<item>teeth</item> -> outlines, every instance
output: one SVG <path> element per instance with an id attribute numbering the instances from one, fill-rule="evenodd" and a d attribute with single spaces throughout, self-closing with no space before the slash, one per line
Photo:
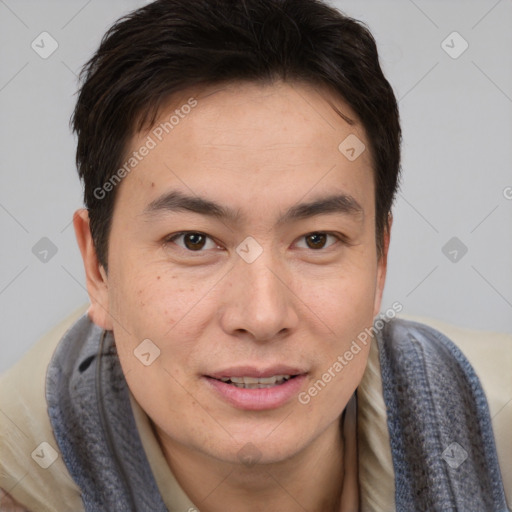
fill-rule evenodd
<path id="1" fill-rule="evenodd" d="M 277 375 L 270 377 L 265 378 L 245 377 L 227 377 L 219 379 L 223 382 L 230 383 L 240 388 L 253 389 L 259 389 L 272 387 L 278 384 L 282 384 L 292 377 L 289 375 Z"/>

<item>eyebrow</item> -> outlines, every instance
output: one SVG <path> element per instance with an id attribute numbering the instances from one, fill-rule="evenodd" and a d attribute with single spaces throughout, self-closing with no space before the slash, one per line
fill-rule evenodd
<path id="1" fill-rule="evenodd" d="M 234 224 L 240 223 L 245 217 L 239 211 L 227 207 L 208 199 L 197 196 L 191 196 L 179 191 L 170 191 L 152 201 L 143 211 L 143 216 L 149 219 L 162 214 L 183 211 L 187 211 L 216 218 L 222 221 L 228 221 Z M 341 193 L 319 198 L 312 201 L 298 204 L 291 207 L 278 218 L 276 225 L 280 225 L 324 214 L 342 214 L 355 217 L 363 217 L 364 209 L 354 197 L 348 194 Z"/>

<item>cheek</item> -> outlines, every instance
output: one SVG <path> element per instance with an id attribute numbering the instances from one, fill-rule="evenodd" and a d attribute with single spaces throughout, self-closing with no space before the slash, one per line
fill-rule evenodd
<path id="1" fill-rule="evenodd" d="M 319 316 L 329 328 L 329 335 L 318 340 L 316 347 L 317 362 L 308 386 L 298 401 L 305 406 L 311 418 L 321 418 L 322 424 L 329 424 L 339 416 L 360 382 L 365 370 L 370 346 L 369 330 L 373 322 L 373 296 L 376 290 L 370 279 L 347 280 L 339 279 L 335 286 L 327 288 L 322 295 L 314 298 L 315 311 L 319 312 Z"/>
<path id="2" fill-rule="evenodd" d="M 189 285 L 175 272 L 171 272 L 167 269 L 160 269 L 149 266 L 138 268 L 134 265 L 121 265 L 115 275 L 111 287 L 111 300 L 112 312 L 117 315 L 135 328 L 150 329 L 145 335 L 157 336 L 178 322 L 193 305 L 197 294 L 195 286 Z"/>
<path id="3" fill-rule="evenodd" d="M 193 286 L 188 286 L 174 274 L 167 274 L 146 268 L 137 272 L 135 268 L 117 268 L 117 273 L 113 281 L 111 303 L 113 307 L 112 313 L 119 321 L 115 323 L 114 334 L 121 365 L 130 390 L 136 399 L 153 418 L 157 418 L 164 414 L 171 417 L 181 417 L 195 414 L 197 405 L 189 393 L 185 392 L 181 383 L 185 383 L 191 377 L 186 372 L 194 367 L 194 347 L 201 329 L 195 329 L 194 305 L 197 301 L 198 290 Z M 144 356 L 147 352 L 146 362 L 151 361 L 147 366 L 144 361 Z"/>
<path id="4" fill-rule="evenodd" d="M 300 296 L 317 316 L 324 321 L 330 329 L 331 333 L 339 340 L 347 340 L 349 336 L 356 334 L 358 330 L 362 329 L 373 322 L 373 309 L 376 290 L 376 278 L 373 271 L 363 270 L 353 266 L 350 268 L 342 269 L 325 277 L 320 284 L 305 280 L 300 288 Z"/>
<path id="5" fill-rule="evenodd" d="M 338 393 L 342 387 L 350 388 L 351 393 L 359 381 L 366 366 L 366 362 L 369 349 L 369 339 L 368 332 L 373 323 L 373 301 L 376 291 L 376 283 L 374 273 L 367 271 L 358 271 L 354 268 L 339 278 L 332 277 L 307 297 L 307 301 L 311 308 L 328 328 L 328 335 L 320 337 L 322 341 L 318 346 L 318 364 L 315 370 L 315 377 L 329 382 L 329 389 L 336 389 Z"/>
<path id="6" fill-rule="evenodd" d="M 143 340 L 149 339 L 161 351 L 154 365 L 167 369 L 179 383 L 187 377 L 185 369 L 196 368 L 199 357 L 200 342 L 215 309 L 213 302 L 214 294 L 207 294 L 212 285 L 208 279 L 204 282 L 194 281 L 174 270 L 148 266 L 136 272 L 133 266 L 130 275 L 126 272 L 129 268 L 123 269 L 124 273 L 118 272 L 112 300 L 113 314 L 126 329 L 120 328 L 114 329 L 119 355 L 126 370 L 137 370 L 137 376 L 140 372 L 140 364 L 134 356 L 134 352 Z M 154 375 L 148 373 L 148 378 L 158 385 L 158 378 L 172 385 L 167 374 Z"/>

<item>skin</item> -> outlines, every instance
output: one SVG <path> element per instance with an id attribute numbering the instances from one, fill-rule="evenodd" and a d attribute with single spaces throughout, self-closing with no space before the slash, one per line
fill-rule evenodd
<path id="1" fill-rule="evenodd" d="M 375 195 L 371 155 L 368 149 L 351 162 L 338 149 L 339 143 L 353 133 L 369 148 L 367 137 L 351 108 L 328 90 L 299 83 L 278 83 L 268 86 L 242 83 L 185 91 L 168 104 L 156 126 L 193 95 L 199 104 L 126 176 L 118 187 L 109 242 L 108 276 L 98 262 L 90 234 L 87 210 L 77 210 L 73 222 L 84 262 L 91 304 L 88 315 L 102 328 L 113 330 L 122 367 L 132 394 L 150 418 L 168 464 L 188 496 L 203 512 L 268 510 L 293 511 L 322 511 L 348 509 L 346 496 L 357 494 L 357 489 L 342 489 L 343 474 L 354 470 L 354 460 L 344 470 L 344 456 L 355 439 L 341 440 L 339 418 L 364 374 L 369 348 L 365 346 L 335 378 L 305 406 L 295 398 L 275 410 L 243 411 L 225 402 L 206 385 L 202 376 L 235 365 L 251 364 L 261 368 L 280 363 L 306 368 L 308 375 L 301 391 L 306 391 L 350 346 L 359 333 L 371 325 L 379 311 L 385 279 L 389 235 L 385 235 L 383 256 L 378 259 L 375 238 Z M 144 215 L 145 208 L 162 193 L 172 190 L 207 198 L 234 209 L 245 217 L 238 223 L 184 211 Z M 363 208 L 360 214 L 335 213 L 323 214 L 278 225 L 275 220 L 289 207 L 337 192 L 351 195 Z M 253 263 L 247 263 L 234 250 L 248 235 L 254 238 L 264 251 Z M 150 366 L 142 365 L 133 352 L 148 337 L 162 352 Z M 183 231 L 202 232 L 209 237 L 198 253 L 184 237 L 165 242 L 166 237 Z M 248 466 L 240 460 L 239 451 L 250 442 L 258 449 L 259 463 Z M 152 131 L 134 136 L 128 153 L 140 147 Z M 307 235 L 313 232 L 332 233 L 319 247 Z M 357 123 L 350 125 L 335 112 L 331 103 Z"/>

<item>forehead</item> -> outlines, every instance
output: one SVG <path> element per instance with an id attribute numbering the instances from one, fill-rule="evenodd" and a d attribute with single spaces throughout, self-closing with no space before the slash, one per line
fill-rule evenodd
<path id="1" fill-rule="evenodd" d="M 332 148 L 332 140 L 325 139 L 327 134 L 337 137 L 348 131 L 365 137 L 364 131 L 355 114 L 347 103 L 325 86 L 296 82 L 279 82 L 263 85 L 250 82 L 240 82 L 221 85 L 212 85 L 199 89 L 189 89 L 173 97 L 161 108 L 160 115 L 151 131 L 157 138 L 172 134 L 177 140 L 181 132 L 180 142 L 201 146 L 211 144 L 225 150 L 238 148 L 246 150 L 254 149 L 288 147 L 313 142 L 316 148 L 323 146 Z M 188 109 L 190 103 L 195 105 Z M 173 126 L 169 127 L 169 120 Z"/>
<path id="2" fill-rule="evenodd" d="M 150 129 L 133 137 L 125 161 L 144 147 L 150 147 L 121 185 L 141 211 L 163 192 L 172 188 L 207 197 L 214 195 L 217 201 L 236 199 L 233 194 L 244 195 L 245 202 L 253 200 L 275 202 L 277 192 L 281 192 L 281 196 L 306 194 L 308 190 L 328 190 L 334 186 L 353 195 L 366 195 L 373 186 L 372 164 L 368 144 L 364 130 L 351 108 L 341 99 L 326 88 L 302 83 L 280 83 L 270 85 L 241 83 L 186 90 L 170 99 L 160 111 L 157 120 Z M 338 112 L 355 122 L 348 123 Z"/>

